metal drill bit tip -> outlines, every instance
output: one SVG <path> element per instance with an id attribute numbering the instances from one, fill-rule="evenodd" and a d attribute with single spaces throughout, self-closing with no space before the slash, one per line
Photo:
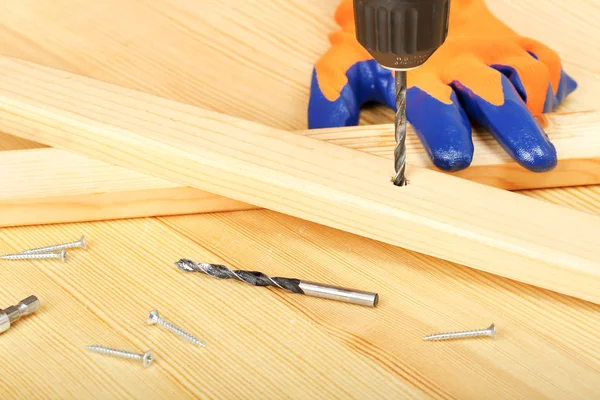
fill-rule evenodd
<path id="1" fill-rule="evenodd" d="M 378 294 L 311 282 L 304 281 L 297 279 L 277 277 L 270 277 L 263 273 L 256 271 L 232 270 L 224 265 L 204 263 L 197 263 L 189 259 L 181 259 L 175 263 L 180 270 L 186 272 L 201 272 L 219 279 L 236 279 L 255 286 L 273 286 L 293 293 L 331 299 L 350 303 L 373 307 L 377 306 L 378 300 Z"/>
<path id="2" fill-rule="evenodd" d="M 477 330 L 473 330 L 457 332 L 442 333 L 425 336 L 422 340 L 430 341 L 434 341 L 449 340 L 469 338 L 481 337 L 485 336 L 495 338 L 496 336 L 496 329 L 495 324 L 492 323 L 488 328 Z"/>
<path id="3" fill-rule="evenodd" d="M 396 146 L 394 152 L 394 163 L 396 174 L 393 180 L 394 185 L 399 186 L 404 186 L 408 183 L 405 177 L 406 159 L 406 147 L 405 143 L 406 135 L 406 103 L 407 81 L 407 75 L 406 71 L 397 70 L 395 74 L 396 104 L 395 129 L 395 134 Z"/>

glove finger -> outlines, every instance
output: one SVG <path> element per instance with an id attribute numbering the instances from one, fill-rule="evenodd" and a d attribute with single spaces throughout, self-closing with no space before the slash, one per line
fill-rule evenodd
<path id="1" fill-rule="evenodd" d="M 563 70 L 559 71 L 561 75 L 556 96 L 553 92 L 552 85 L 548 83 L 545 100 L 544 99 L 543 113 L 546 113 L 554 111 L 566 97 L 574 91 L 577 87 L 577 83 L 567 74 Z M 527 92 L 516 69 L 508 65 L 503 65 L 495 64 L 490 66 L 503 74 L 509 79 L 522 99 L 527 103 Z M 532 53 L 528 53 L 533 57 L 537 59 L 536 55 Z"/>
<path id="2" fill-rule="evenodd" d="M 359 118 L 359 106 L 356 100 L 356 96 L 353 91 L 350 85 L 346 84 L 337 96 L 330 101 L 325 95 L 319 84 L 317 77 L 316 69 L 313 70 L 308 108 L 308 129 L 315 129 L 357 125 Z"/>
<path id="3" fill-rule="evenodd" d="M 556 94 L 558 90 L 561 78 L 561 60 L 558 54 L 553 50 L 544 44 L 533 39 L 524 37 L 520 41 L 521 48 L 532 55 L 535 59 L 540 61 L 548 68 L 550 81 L 553 94 Z"/>
<path id="4" fill-rule="evenodd" d="M 561 69 L 561 76 L 558 89 L 555 97 L 556 101 L 556 105 L 554 108 L 560 104 L 564 99 L 574 91 L 575 91 L 578 85 L 574 79 Z"/>
<path id="5" fill-rule="evenodd" d="M 309 129 L 358 125 L 360 109 L 365 104 L 374 102 L 395 108 L 394 79 L 392 73 L 379 65 L 376 61 L 371 59 L 357 62 L 347 69 L 345 73 L 347 82 L 338 93 L 320 86 L 321 82 L 318 77 L 317 69 L 313 70 L 308 114 L 309 120 Z"/>
<path id="6" fill-rule="evenodd" d="M 407 92 L 407 119 L 413 127 L 430 158 L 437 168 L 447 171 L 456 171 L 466 168 L 471 164 L 474 150 L 471 133 L 471 126 L 466 114 L 460 105 L 455 93 L 448 87 L 440 81 L 439 86 L 446 86 L 442 91 L 435 91 L 431 93 L 450 92 L 449 99 L 439 99 L 418 87 L 411 87 Z"/>
<path id="7" fill-rule="evenodd" d="M 552 111 L 570 94 L 577 88 L 577 84 L 562 68 L 560 57 L 556 52 L 545 45 L 535 40 L 528 38 L 523 38 L 520 44 L 522 48 L 528 52 L 531 56 L 547 65 L 550 73 L 551 84 L 547 98 L 547 103 L 544 108 L 544 112 L 548 112 Z"/>
<path id="8" fill-rule="evenodd" d="M 496 139 L 509 155 L 524 167 L 532 171 L 539 172 L 547 171 L 555 167 L 557 162 L 555 149 L 546 134 L 531 113 L 508 78 L 496 70 L 482 65 L 481 67 L 470 71 L 469 77 L 465 77 L 466 82 L 453 81 L 452 86 L 468 116 L 475 122 L 487 129 Z M 503 99 L 498 104 L 495 93 L 498 89 L 502 91 Z M 485 93 L 489 98 L 484 98 L 478 93 Z M 494 101 L 489 101 L 490 92 L 495 94 L 491 97 Z M 492 89 L 489 85 L 498 86 Z"/>
<path id="9" fill-rule="evenodd" d="M 540 61 L 530 56 L 525 50 L 520 55 L 513 55 L 503 58 L 501 64 L 496 64 L 489 66 L 504 74 L 512 84 L 521 98 L 527 105 L 530 111 L 535 115 L 541 114 L 544 110 L 547 103 L 547 96 L 550 85 L 550 73 L 548 67 Z"/>

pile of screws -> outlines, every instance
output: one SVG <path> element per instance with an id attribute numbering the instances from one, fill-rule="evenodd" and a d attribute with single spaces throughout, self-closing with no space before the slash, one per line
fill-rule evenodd
<path id="1" fill-rule="evenodd" d="M 149 350 L 142 354 L 127 351 L 119 350 L 108 347 L 93 345 L 87 346 L 88 350 L 105 355 L 141 361 L 144 367 L 149 367 L 152 363 L 154 359 L 153 351 Z M 162 318 L 157 310 L 152 310 L 149 314 L 146 321 L 148 325 L 152 325 L 156 324 L 163 327 L 181 337 L 185 340 L 197 346 L 205 347 L 205 344 L 199 339 Z"/>
<path id="2" fill-rule="evenodd" d="M 72 249 L 77 248 L 86 249 L 86 243 L 85 236 L 82 236 L 79 240 L 72 242 L 61 244 L 48 246 L 26 250 L 20 252 L 15 254 L 8 254 L 0 256 L 0 259 L 11 260 L 29 260 L 52 259 L 59 259 L 63 262 L 66 262 L 66 253 L 67 249 Z"/>

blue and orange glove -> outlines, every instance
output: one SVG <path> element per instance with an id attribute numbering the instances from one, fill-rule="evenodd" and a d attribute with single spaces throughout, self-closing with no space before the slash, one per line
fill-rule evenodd
<path id="1" fill-rule="evenodd" d="M 455 171 L 469 167 L 474 151 L 471 133 L 471 122 L 482 126 L 492 133 L 508 154 L 524 167 L 530 170 L 540 172 L 552 169 L 557 163 L 556 151 L 534 116 L 554 110 L 564 98 L 576 88 L 576 82 L 562 71 L 560 58 L 554 51 L 539 42 L 520 36 L 496 18 L 486 6 L 483 0 L 452 0 L 448 36 L 446 41 L 429 60 L 420 67 L 408 72 L 407 116 L 434 164 L 442 170 Z M 361 106 L 369 102 L 377 102 L 395 109 L 395 91 L 392 73 L 381 67 L 355 39 L 352 0 L 342 0 L 336 11 L 335 20 L 341 29 L 330 35 L 331 47 L 316 64 L 313 72 L 308 113 L 309 129 L 357 125 Z"/>

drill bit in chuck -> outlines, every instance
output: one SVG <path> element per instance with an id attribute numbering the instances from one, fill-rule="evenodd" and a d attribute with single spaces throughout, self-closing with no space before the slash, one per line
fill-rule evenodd
<path id="1" fill-rule="evenodd" d="M 396 174 L 394 180 L 394 184 L 397 186 L 403 186 L 407 184 L 407 181 L 405 177 L 406 155 L 406 147 L 405 143 L 406 135 L 406 102 L 407 80 L 407 75 L 406 71 L 397 70 L 395 71 L 396 105 L 395 132 L 396 147 L 394 151 L 395 167 Z"/>
<path id="2" fill-rule="evenodd" d="M 378 294 L 311 282 L 304 281 L 296 279 L 277 277 L 270 277 L 261 272 L 255 271 L 233 270 L 223 265 L 217 264 L 197 263 L 189 259 L 181 259 L 175 263 L 180 270 L 186 272 L 201 272 L 220 279 L 228 279 L 233 278 L 250 284 L 256 286 L 273 286 L 294 293 L 336 300 L 366 306 L 375 307 L 378 302 Z"/>

